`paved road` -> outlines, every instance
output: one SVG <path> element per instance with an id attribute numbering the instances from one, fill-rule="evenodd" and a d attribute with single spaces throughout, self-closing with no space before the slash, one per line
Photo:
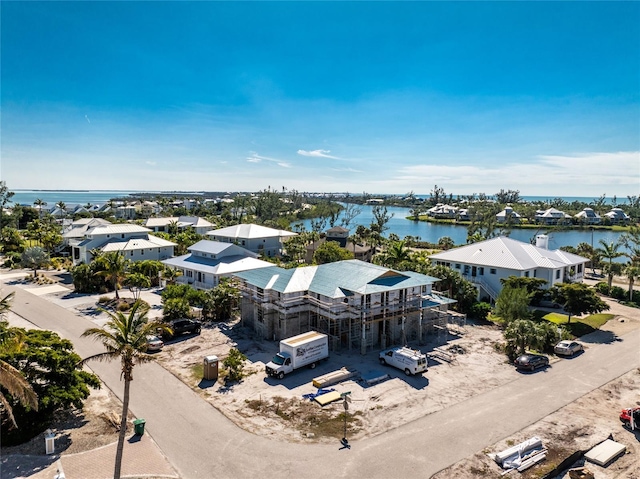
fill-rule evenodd
<path id="1" fill-rule="evenodd" d="M 297 477 L 358 477 L 381 478 L 408 476 L 428 477 L 440 470 L 516 432 L 634 368 L 640 367 L 640 330 L 636 330 L 613 342 L 593 345 L 586 354 L 575 360 L 558 362 L 545 372 L 519 376 L 512 382 L 373 438 L 353 443 L 351 450 L 340 450 L 338 445 L 310 445 L 285 443 L 253 435 L 238 428 L 194 392 L 157 364 L 149 364 L 135 368 L 130 407 L 135 415 L 146 419 L 148 431 L 184 479 L 273 477 L 290 473 Z M 18 288 L 5 287 L 5 291 L 15 290 L 14 312 L 40 327 L 57 331 L 74 342 L 77 352 L 84 357 L 99 351 L 101 346 L 79 336 L 86 328 L 95 326 L 92 322 Z M 122 392 L 118 363 L 94 363 L 92 367 L 110 389 L 120 397 Z"/>

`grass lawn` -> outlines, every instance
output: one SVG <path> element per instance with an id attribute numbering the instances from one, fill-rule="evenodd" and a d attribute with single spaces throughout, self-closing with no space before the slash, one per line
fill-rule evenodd
<path id="1" fill-rule="evenodd" d="M 615 316 L 612 314 L 607 314 L 603 313 L 590 315 L 584 318 L 577 318 L 573 317 L 571 322 L 567 323 L 569 315 L 557 313 L 548 313 L 541 318 L 558 325 L 564 325 L 571 333 L 573 335 L 577 337 L 590 333 L 598 329 Z"/>

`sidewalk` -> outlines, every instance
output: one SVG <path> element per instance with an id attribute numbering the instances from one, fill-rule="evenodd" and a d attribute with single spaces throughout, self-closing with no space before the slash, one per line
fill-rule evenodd
<path id="1" fill-rule="evenodd" d="M 65 479 L 112 479 L 117 443 L 112 444 L 81 453 L 44 456 L 3 455 L 0 465 L 1 470 L 0 477 L 4 479 L 18 479 L 22 478 L 37 479 L 55 479 L 58 472 L 64 473 Z M 122 468 L 122 478 L 175 478 L 179 477 L 159 448 L 149 435 L 145 434 L 141 437 L 133 436 L 125 443 Z"/>

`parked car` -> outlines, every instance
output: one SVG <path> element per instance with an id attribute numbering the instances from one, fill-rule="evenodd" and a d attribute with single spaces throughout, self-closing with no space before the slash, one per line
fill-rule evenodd
<path id="1" fill-rule="evenodd" d="M 149 335 L 151 336 L 147 336 L 147 352 L 155 352 L 160 351 L 163 349 L 164 343 L 160 337 L 153 335 Z"/>
<path id="2" fill-rule="evenodd" d="M 543 299 L 539 302 L 539 306 L 542 307 L 549 308 L 558 309 L 562 308 L 562 305 L 550 299 L 546 298 L 544 299 Z"/>
<path id="3" fill-rule="evenodd" d="M 549 360 L 547 356 L 534 354 L 523 354 L 517 358 L 514 362 L 517 369 L 521 369 L 526 370 L 533 371 L 538 368 L 543 368 L 549 366 Z"/>
<path id="4" fill-rule="evenodd" d="M 640 407 L 633 408 L 627 408 L 623 409 L 620 415 L 620 419 L 624 426 L 630 428 L 632 431 L 640 428 Z"/>
<path id="5" fill-rule="evenodd" d="M 177 336 L 187 333 L 192 334 L 190 333 L 200 334 L 201 330 L 201 324 L 197 321 L 189 319 L 177 319 L 169 322 L 169 326 L 173 332 L 172 335 L 165 331 L 162 333 L 163 339 L 170 339 Z"/>
<path id="6" fill-rule="evenodd" d="M 575 341 L 567 340 L 563 340 L 554 346 L 554 353 L 558 355 L 571 356 L 580 352 L 584 351 L 584 347 L 579 343 Z"/>

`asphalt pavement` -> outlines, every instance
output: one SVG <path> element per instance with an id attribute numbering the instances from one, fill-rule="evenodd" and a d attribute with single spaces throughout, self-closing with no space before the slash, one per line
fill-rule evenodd
<path id="1" fill-rule="evenodd" d="M 197 394 L 158 364 L 151 363 L 135 367 L 130 406 L 135 416 L 146 418 L 148 431 L 183 479 L 276 477 L 284 474 L 309 478 L 366 477 L 370 478 L 411 477 L 429 477 L 444 468 L 518 431 L 640 365 L 640 330 L 635 330 L 614 341 L 604 337 L 602 344 L 593 343 L 588 352 L 575 361 L 559 361 L 545 371 L 517 376 L 514 381 L 375 437 L 352 443 L 349 450 L 339 444 L 308 444 L 288 443 L 254 435 L 237 427 Z M 21 289 L 5 286 L 4 291 L 17 291 L 12 311 L 39 327 L 53 330 L 73 341 L 82 358 L 100 351 L 100 345 L 80 336 L 85 329 L 96 326 L 93 322 Z M 92 364 L 92 368 L 115 394 L 121 398 L 123 386 L 120 380 L 119 362 Z"/>

